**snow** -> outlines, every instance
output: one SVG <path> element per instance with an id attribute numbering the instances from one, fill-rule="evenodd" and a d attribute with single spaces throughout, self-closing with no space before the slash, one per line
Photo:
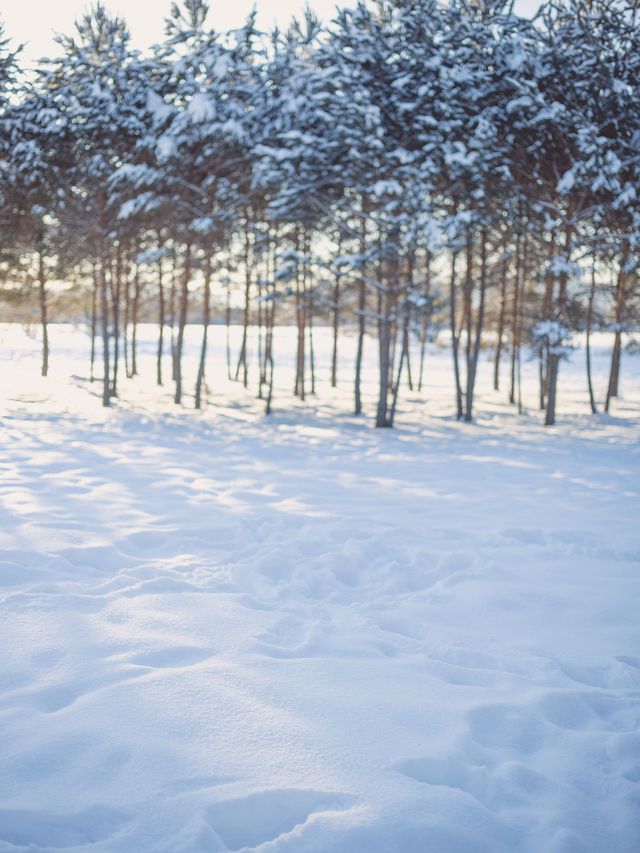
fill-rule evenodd
<path id="1" fill-rule="evenodd" d="M 141 328 L 141 379 L 120 382 L 122 397 L 110 412 L 100 409 L 98 390 L 86 381 L 88 340 L 72 327 L 51 327 L 53 373 L 46 381 L 38 376 L 38 341 L 19 327 L 1 326 L 0 623 L 0 851 L 87 850 L 115 853 L 197 853 L 246 850 L 305 853 L 634 853 L 639 849 L 640 739 L 639 537 L 637 530 L 640 402 L 637 361 L 624 355 L 622 370 L 623 395 L 611 416 L 589 417 L 581 350 L 560 368 L 560 423 L 545 430 L 534 407 L 536 364 L 524 363 L 526 414 L 519 418 L 491 388 L 491 364 L 481 359 L 477 424 L 452 419 L 450 354 L 430 346 L 424 394 L 403 392 L 396 430 L 377 430 L 349 414 L 353 339 L 342 341 L 341 388 L 328 390 L 329 334 L 315 330 L 321 394 L 305 406 L 290 399 L 294 330 L 276 330 L 276 412 L 267 420 L 253 394 L 223 377 L 224 328 L 213 327 L 209 406 L 203 414 L 170 405 L 170 388 L 153 388 L 154 329 Z M 595 383 L 601 393 L 611 335 L 594 336 Z M 187 383 L 195 378 L 198 329 L 187 329 Z M 370 370 L 366 398 L 370 408 L 376 375 Z M 375 365 L 375 343 L 366 356 Z"/>

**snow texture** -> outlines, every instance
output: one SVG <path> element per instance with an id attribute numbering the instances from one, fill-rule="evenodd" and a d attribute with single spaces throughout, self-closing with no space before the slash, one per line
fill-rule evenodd
<path id="1" fill-rule="evenodd" d="M 588 416 L 580 350 L 562 367 L 560 425 L 545 430 L 536 410 L 519 418 L 490 388 L 491 364 L 481 359 L 477 425 L 451 419 L 449 353 L 430 348 L 427 391 L 402 402 L 398 430 L 378 430 L 349 414 L 352 340 L 343 345 L 343 389 L 329 393 L 323 370 L 321 397 L 305 407 L 285 401 L 268 420 L 251 394 L 212 371 L 209 408 L 204 414 L 168 405 L 170 389 L 158 392 L 145 378 L 122 384 L 122 398 L 106 412 L 85 376 L 87 336 L 70 328 L 53 327 L 53 377 L 38 378 L 38 342 L 18 327 L 3 326 L 1 337 L 0 624 L 0 851 L 94 851 L 98 853 L 206 853 L 248 850 L 274 853 L 635 853 L 640 847 L 640 717 L 638 367 L 630 357 L 623 363 L 624 396 L 613 416 Z M 153 378 L 154 329 L 142 328 L 142 374 Z M 279 364 L 293 360 L 294 330 L 276 330 Z M 596 338 L 594 364 L 598 389 L 606 380 L 605 335 Z M 188 375 L 195 373 L 198 329 L 188 328 Z M 224 330 L 214 327 L 211 364 L 222 365 Z M 525 399 L 535 400 L 535 363 L 524 364 Z M 317 330 L 318 363 L 328 363 L 329 335 Z M 290 368 L 280 367 L 278 387 L 291 388 Z"/>

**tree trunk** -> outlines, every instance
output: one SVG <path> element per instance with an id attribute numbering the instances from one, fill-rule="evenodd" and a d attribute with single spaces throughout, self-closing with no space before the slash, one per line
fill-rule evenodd
<path id="1" fill-rule="evenodd" d="M 100 261 L 100 288 L 101 318 L 103 349 L 103 389 L 102 402 L 105 407 L 110 405 L 111 390 L 110 383 L 110 363 L 109 340 L 109 297 L 107 287 L 107 264 L 109 264 L 108 256 L 105 248 L 103 248 Z"/>
<path id="2" fill-rule="evenodd" d="M 608 385 L 604 411 L 609 412 L 611 398 L 618 396 L 619 376 L 621 359 L 622 327 L 626 297 L 625 280 L 625 267 L 627 262 L 629 249 L 628 241 L 624 242 L 616 284 L 615 301 L 615 325 L 614 343 L 611 360 Z"/>
<path id="3" fill-rule="evenodd" d="M 487 238 L 486 229 L 483 228 L 481 234 L 480 257 L 480 297 L 476 319 L 475 336 L 471 358 L 468 365 L 467 376 L 467 386 L 465 398 L 465 421 L 470 422 L 473 416 L 473 405 L 475 385 L 484 319 L 487 276 Z"/>
<path id="4" fill-rule="evenodd" d="M 362 398 L 361 389 L 364 340 L 366 332 L 366 319 L 365 315 L 366 307 L 366 289 L 365 272 L 363 267 L 358 284 L 358 332 L 357 347 L 355 369 L 354 392 L 355 399 L 354 412 L 356 416 L 362 414 Z M 360 247 L 361 262 L 364 266 L 364 254 L 366 250 L 366 223 L 364 205 L 363 205 L 361 238 Z"/>
<path id="5" fill-rule="evenodd" d="M 510 379 L 509 402 L 515 404 L 516 398 L 517 361 L 520 343 L 518 334 L 519 326 L 521 271 L 521 234 L 519 225 L 516 237 L 515 262 L 515 271 L 513 287 L 513 295 L 511 325 L 511 348 L 510 371 Z"/>
<path id="6" fill-rule="evenodd" d="M 296 295 L 295 299 L 297 327 L 297 341 L 296 370 L 294 394 L 304 401 L 305 397 L 305 379 L 306 357 L 305 347 L 306 327 L 306 282 L 301 265 L 301 248 L 304 244 L 298 232 L 296 236 L 297 262 L 296 267 Z"/>
<path id="7" fill-rule="evenodd" d="M 456 270 L 457 252 L 453 251 L 451 257 L 450 288 L 450 327 L 452 342 L 452 350 L 454 373 L 456 396 L 456 416 L 458 420 L 462 418 L 463 414 L 462 401 L 462 392 L 460 375 L 459 356 L 459 334 L 457 330 L 456 315 Z"/>
<path id="8" fill-rule="evenodd" d="M 314 299 L 313 294 L 313 287 L 309 280 L 309 261 L 311 248 L 308 236 L 305 247 L 304 270 L 304 289 L 306 297 L 308 319 L 307 323 L 309 335 L 309 357 L 311 388 L 310 393 L 315 396 L 316 390 L 315 359 L 313 329 Z"/>
<path id="9" fill-rule="evenodd" d="M 174 244 L 174 252 L 173 257 L 169 305 L 170 309 L 171 323 L 171 351 L 172 379 L 175 383 L 177 377 L 176 356 L 176 334 L 175 330 L 176 324 L 176 285 L 178 277 L 178 257 L 176 249 Z"/>
<path id="10" fill-rule="evenodd" d="M 591 335 L 593 320 L 593 313 L 596 285 L 596 258 L 595 253 L 592 259 L 590 289 L 589 294 L 586 324 L 586 366 L 587 380 L 590 404 L 592 414 L 597 414 L 597 409 L 593 388 L 592 377 L 591 354 Z"/>
<path id="11" fill-rule="evenodd" d="M 465 389 L 463 393 L 464 407 L 464 414 L 466 419 L 468 385 L 471 372 L 472 350 L 472 309 L 473 287 L 473 258 L 474 236 L 472 227 L 467 228 L 467 236 L 465 246 L 465 276 L 463 292 L 463 324 L 465 331 L 465 358 L 466 378 Z"/>
<path id="12" fill-rule="evenodd" d="M 231 310 L 230 285 L 227 283 L 226 292 L 226 308 L 225 315 L 226 337 L 226 353 L 227 375 L 228 380 L 232 380 L 231 363 L 230 327 L 231 325 Z"/>
<path id="13" fill-rule="evenodd" d="M 123 349 L 125 368 L 125 376 L 131 379 L 131 374 L 129 352 L 129 345 L 128 334 L 130 322 L 131 305 L 130 290 L 130 282 L 127 268 L 124 278 L 124 310 L 123 333 Z"/>
<path id="14" fill-rule="evenodd" d="M 547 407 L 545 417 L 545 425 L 554 425 L 557 399 L 557 385 L 559 370 L 560 354 L 552 351 L 549 356 L 548 392 Z M 559 276 L 558 298 L 556 314 L 558 322 L 562 323 L 566 319 L 567 309 L 567 291 L 568 277 L 567 272 L 563 270 Z M 573 229 L 572 223 L 567 222 L 565 229 L 564 255 L 567 262 L 570 258 Z"/>
<path id="15" fill-rule="evenodd" d="M 548 360 L 549 350 L 548 343 L 544 343 L 540 346 L 539 359 L 539 407 L 541 411 L 545 411 L 548 386 Z M 550 319 L 554 293 L 554 282 L 551 274 L 548 271 L 545 277 L 545 290 L 543 302 L 542 319 L 545 321 Z M 551 232 L 549 243 L 549 263 L 550 265 L 555 254 L 555 234 Z"/>
<path id="16" fill-rule="evenodd" d="M 431 252 L 427 249 L 425 260 L 425 279 L 423 295 L 426 303 L 422 306 L 420 340 L 419 370 L 418 383 L 418 392 L 423 390 L 424 369 L 429 320 L 429 302 L 431 287 Z"/>
<path id="17" fill-rule="evenodd" d="M 163 385 L 162 368 L 162 364 L 164 344 L 165 304 L 165 300 L 163 274 L 163 259 L 161 255 L 158 259 L 158 283 L 159 305 L 159 315 L 158 319 L 159 325 L 159 330 L 156 361 L 156 379 L 158 387 Z M 162 249 L 162 243 L 159 235 L 159 244 Z"/>
<path id="18" fill-rule="evenodd" d="M 274 379 L 274 369 L 273 346 L 276 307 L 275 290 L 275 282 L 273 284 L 271 306 L 268 313 L 266 341 L 265 342 L 265 358 L 268 365 L 268 386 L 265 411 L 267 415 L 271 414 L 272 406 Z"/>
<path id="19" fill-rule="evenodd" d="M 394 314 L 394 299 L 397 288 L 397 279 L 399 271 L 398 244 L 397 235 L 393 235 L 390 241 L 390 249 L 392 253 L 392 257 L 386 265 L 382 261 L 381 268 L 388 265 L 389 273 L 386 277 L 386 286 L 383 292 L 379 290 L 382 300 L 381 311 L 379 317 L 380 336 L 379 359 L 379 385 L 378 400 L 375 424 L 377 428 L 386 428 L 392 426 L 389 403 L 389 394 L 392 389 L 392 348 L 392 341 Z M 381 287 L 383 278 L 381 275 L 379 284 Z"/>
<path id="20" fill-rule="evenodd" d="M 97 265 L 95 260 L 92 261 L 92 279 L 93 283 L 92 294 L 91 323 L 91 340 L 90 363 L 90 383 L 94 382 L 94 375 L 96 348 L 97 322 L 97 305 L 99 284 L 98 283 Z"/>
<path id="21" fill-rule="evenodd" d="M 245 236 L 244 257 L 245 279 L 244 305 L 243 320 L 243 330 L 241 347 L 236 369 L 235 378 L 237 382 L 242 367 L 243 373 L 243 386 L 248 388 L 248 362 L 247 358 L 248 332 L 250 313 L 250 299 L 252 278 L 251 259 L 251 237 L 249 227 L 248 212 L 245 224 Z"/>
<path id="22" fill-rule="evenodd" d="M 118 397 L 118 379 L 120 344 L 120 310 L 122 266 L 121 249 L 118 247 L 116 259 L 115 277 L 113 274 L 113 263 L 111 266 L 111 277 L 110 275 L 113 318 L 113 331 L 114 347 L 113 370 L 111 396 Z"/>
<path id="23" fill-rule="evenodd" d="M 40 303 L 40 316 L 42 331 L 42 353 L 41 374 L 44 378 L 48 375 L 49 361 L 48 315 L 47 306 L 46 277 L 43 250 L 41 247 L 38 254 L 39 305 Z"/>
<path id="24" fill-rule="evenodd" d="M 500 293 L 500 301 L 497 338 L 494 366 L 494 373 L 493 384 L 494 390 L 499 391 L 500 366 L 500 362 L 503 344 L 503 339 L 506 314 L 506 293 L 508 270 L 508 257 L 506 249 L 506 238 L 501 268 Z"/>
<path id="25" fill-rule="evenodd" d="M 203 315 L 202 319 L 203 325 L 203 334 L 199 365 L 196 383 L 195 396 L 195 409 L 201 409 L 201 402 L 202 390 L 205 374 L 209 321 L 210 323 L 210 295 L 211 273 L 211 248 L 207 246 L 206 251 L 204 278 Z"/>
<path id="26" fill-rule="evenodd" d="M 138 325 L 139 307 L 141 291 L 140 275 L 139 266 L 136 264 L 134 280 L 134 294 L 132 306 L 132 318 L 131 355 L 131 376 L 138 376 L 137 359 L 137 341 Z"/>
<path id="27" fill-rule="evenodd" d="M 338 349 L 339 322 L 340 316 L 340 294 L 341 276 L 338 268 L 336 265 L 333 293 L 333 339 L 331 369 L 331 387 L 337 387 L 337 371 Z M 342 242 L 341 237 L 339 234 L 337 246 L 338 256 L 341 257 L 342 247 Z"/>
<path id="28" fill-rule="evenodd" d="M 176 370 L 174 402 L 179 405 L 182 401 L 182 358 L 184 342 L 184 336 L 187 318 L 188 306 L 188 290 L 191 268 L 191 244 L 187 243 L 186 247 L 180 297 L 178 334 L 177 337 L 175 363 Z"/>

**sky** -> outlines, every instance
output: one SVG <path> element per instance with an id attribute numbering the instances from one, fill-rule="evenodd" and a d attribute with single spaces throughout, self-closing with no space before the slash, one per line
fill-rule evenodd
<path id="1" fill-rule="evenodd" d="M 0 20 L 4 21 L 7 35 L 16 43 L 25 43 L 24 61 L 30 63 L 41 56 L 52 55 L 55 51 L 53 31 L 68 33 L 73 29 L 73 22 L 91 5 L 85 0 L 5 0 L 0 5 Z M 109 10 L 125 18 L 129 26 L 135 46 L 142 49 L 162 38 L 164 19 L 170 7 L 170 0 L 105 0 L 105 4 Z M 254 4 L 254 0 L 235 0 L 231 3 L 226 0 L 211 0 L 211 21 L 214 27 L 221 30 L 238 26 L 242 23 Z M 294 15 L 299 14 L 304 8 L 304 0 L 257 0 L 259 26 L 269 29 L 274 23 L 284 24 Z M 335 0 L 311 0 L 310 6 L 324 19 L 330 19 L 336 4 Z M 516 7 L 521 13 L 533 13 L 539 5 L 539 0 L 517 0 Z"/>

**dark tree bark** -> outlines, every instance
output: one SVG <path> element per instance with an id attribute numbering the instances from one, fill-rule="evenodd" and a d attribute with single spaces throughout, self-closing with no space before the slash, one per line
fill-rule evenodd
<path id="1" fill-rule="evenodd" d="M 113 263 L 111 266 L 111 274 L 110 278 L 112 305 L 114 351 L 111 396 L 118 397 L 118 380 L 120 345 L 120 313 L 121 291 L 122 269 L 122 252 L 120 247 L 118 247 L 116 256 L 115 275 L 113 269 Z"/>
<path id="2" fill-rule="evenodd" d="M 516 404 L 516 395 L 517 363 L 520 345 L 519 334 L 519 321 L 521 286 L 521 270 L 522 254 L 521 250 L 522 240 L 521 230 L 519 225 L 516 237 L 515 260 L 515 271 L 513 283 L 513 292 L 511 326 L 511 342 L 510 375 L 509 402 L 512 404 Z"/>
<path id="3" fill-rule="evenodd" d="M 591 272 L 591 276 L 586 323 L 586 365 L 587 381 L 591 411 L 593 415 L 598 412 L 593 388 L 591 358 L 591 335 L 593 322 L 594 304 L 596 289 L 596 257 L 595 253 L 592 259 Z"/>
<path id="4" fill-rule="evenodd" d="M 539 407 L 541 411 L 545 411 L 548 386 L 548 364 L 549 346 L 546 342 L 541 345 L 539 355 Z M 543 302 L 542 318 L 545 322 L 550 319 L 553 300 L 554 282 L 551 274 L 548 271 L 545 276 L 545 290 Z M 555 253 L 555 234 L 551 233 L 548 246 L 549 252 L 548 261 L 550 265 Z"/>
<path id="5" fill-rule="evenodd" d="M 231 315 L 231 307 L 230 288 L 227 284 L 226 295 L 226 307 L 225 316 L 226 338 L 226 353 L 227 377 L 230 381 L 232 378 L 231 365 L 231 350 L 230 337 Z"/>
<path id="6" fill-rule="evenodd" d="M 175 383 L 177 376 L 176 355 L 177 351 L 176 342 L 176 311 L 177 283 L 179 274 L 178 265 L 178 254 L 174 245 L 169 303 L 171 324 L 171 351 L 172 379 Z"/>
<path id="7" fill-rule="evenodd" d="M 545 425 L 550 426 L 555 424 L 555 419 L 557 399 L 557 386 L 560 360 L 561 356 L 558 351 L 552 350 L 549 355 L 547 406 L 545 416 Z M 566 320 L 567 312 L 567 293 L 568 275 L 564 269 L 558 277 L 558 292 L 556 314 L 558 322 L 562 323 Z M 573 231 L 573 225 L 569 219 L 565 226 L 564 257 L 569 260 L 571 250 Z"/>
<path id="8" fill-rule="evenodd" d="M 40 316 L 42 332 L 42 353 L 41 374 L 44 378 L 48 375 L 49 363 L 48 313 L 46 283 L 46 275 L 44 259 L 44 251 L 41 246 L 38 253 L 38 271 L 39 293 Z"/>
<path id="9" fill-rule="evenodd" d="M 201 409 L 202 390 L 205 375 L 209 322 L 210 324 L 210 304 L 211 266 L 211 247 L 207 246 L 206 251 L 204 275 L 203 314 L 202 318 L 203 328 L 203 334 L 195 392 L 195 409 Z"/>
<path id="10" fill-rule="evenodd" d="M 450 300 L 449 309 L 450 329 L 452 341 L 452 352 L 454 371 L 456 403 L 456 416 L 458 420 L 463 417 L 462 394 L 459 359 L 459 333 L 457 329 L 456 314 L 456 271 L 457 251 L 453 251 L 451 257 L 450 280 Z"/>
<path id="11" fill-rule="evenodd" d="M 506 293 L 508 273 L 509 260 L 506 248 L 506 238 L 501 266 L 500 289 L 500 298 L 497 337 L 494 365 L 494 373 L 493 384 L 494 390 L 499 391 L 500 368 L 501 352 L 502 354 L 504 330 L 506 315 Z"/>
<path id="12" fill-rule="evenodd" d="M 131 351 L 131 376 L 138 376 L 137 357 L 137 344 L 138 326 L 139 308 L 141 293 L 141 283 L 139 266 L 136 264 L 134 279 L 134 291 L 132 305 L 132 312 L 131 316 L 132 322 Z"/>
<path id="13" fill-rule="evenodd" d="M 304 401 L 305 395 L 306 351 L 305 345 L 306 331 L 306 279 L 303 271 L 302 258 L 302 250 L 304 243 L 298 231 L 296 238 L 296 248 L 297 254 L 296 277 L 295 306 L 296 310 L 297 334 L 296 371 L 294 389 L 294 394 Z"/>
<path id="14" fill-rule="evenodd" d="M 97 324 L 97 307 L 99 284 L 96 260 L 92 261 L 92 285 L 91 328 L 90 372 L 90 382 L 93 383 L 95 378 L 94 374 L 95 366 L 96 346 Z"/>
<path id="15" fill-rule="evenodd" d="M 248 336 L 248 332 L 250 316 L 250 306 L 252 275 L 251 258 L 252 254 L 251 249 L 251 235 L 249 224 L 248 213 L 246 214 L 245 229 L 244 258 L 245 280 L 242 341 L 240 352 L 236 368 L 235 377 L 237 382 L 242 368 L 243 375 L 243 386 L 248 388 L 248 361 L 247 356 Z"/>
<path id="16" fill-rule="evenodd" d="M 273 274 L 269 284 L 271 291 L 271 298 L 267 313 L 267 331 L 265 345 L 265 363 L 268 367 L 268 385 L 265 412 L 266 415 L 271 415 L 274 385 L 274 361 L 273 348 L 276 310 L 277 300 L 275 274 L 277 264 L 276 258 L 278 234 L 276 228 L 271 246 L 271 269 Z"/>
<path id="17" fill-rule="evenodd" d="M 609 412 L 611 399 L 618 396 L 622 343 L 622 326 L 624 318 L 626 295 L 625 269 L 628 257 L 629 249 L 629 242 L 625 240 L 620 259 L 620 264 L 616 283 L 615 300 L 615 329 L 609 376 L 605 406 L 605 412 Z"/>
<path id="18" fill-rule="evenodd" d="M 313 330 L 314 308 L 314 303 L 313 284 L 310 280 L 310 271 L 309 266 L 311 246 L 308 234 L 305 245 L 305 251 L 303 272 L 304 278 L 304 290 L 306 297 L 306 305 L 307 323 L 309 339 L 309 358 L 310 376 L 311 384 L 310 393 L 315 396 L 316 390 L 315 355 Z"/>
<path id="19" fill-rule="evenodd" d="M 111 392 L 110 379 L 109 325 L 109 296 L 107 286 L 107 267 L 110 263 L 107 251 L 103 245 L 100 260 L 100 295 L 101 319 L 103 350 L 103 391 L 102 398 L 103 406 L 108 407 L 110 403 Z"/>
<path id="20" fill-rule="evenodd" d="M 165 306 L 164 279 L 163 257 L 161 254 L 158 259 L 158 280 L 159 314 L 158 318 L 159 330 L 156 360 L 156 379 L 158 387 L 163 385 L 162 363 L 164 344 Z M 158 233 L 158 240 L 160 249 L 162 249 L 162 236 Z"/>
<path id="21" fill-rule="evenodd" d="M 425 279 L 423 292 L 425 303 L 422 307 L 420 337 L 419 373 L 418 380 L 418 391 L 422 391 L 423 387 L 425 358 L 429 324 L 429 301 L 431 289 L 431 252 L 427 249 L 425 260 Z"/>
<path id="22" fill-rule="evenodd" d="M 487 277 L 487 234 L 484 227 L 481 232 L 480 249 L 480 289 L 479 302 L 476 319 L 475 332 L 472 351 L 467 370 L 467 385 L 465 399 L 465 421 L 470 422 L 473 416 L 473 403 L 477 370 L 484 320 Z"/>
<path id="23" fill-rule="evenodd" d="M 332 315 L 333 320 L 332 325 L 333 338 L 331 368 L 331 387 L 337 387 L 338 338 L 339 334 L 340 306 L 341 274 L 338 267 L 336 268 L 334 280 Z M 337 248 L 338 256 L 341 256 L 342 250 L 342 239 L 340 233 L 338 236 Z"/>
<path id="24" fill-rule="evenodd" d="M 181 286 L 180 298 L 178 331 L 176 343 L 176 353 L 175 362 L 176 370 L 174 402 L 179 405 L 182 401 L 183 390 L 182 387 L 182 358 L 184 343 L 184 336 L 187 319 L 188 307 L 188 292 L 191 270 L 191 244 L 187 242 L 185 253 L 184 265 Z"/>
<path id="25" fill-rule="evenodd" d="M 128 336 L 130 323 L 131 307 L 130 281 L 129 279 L 128 268 L 125 268 L 124 279 L 124 310 L 123 333 L 123 350 L 125 369 L 125 376 L 131 379 L 131 373 L 129 351 L 129 340 Z"/>
<path id="26" fill-rule="evenodd" d="M 366 242 L 367 234 L 364 203 L 363 203 L 360 248 L 362 270 L 358 283 L 358 332 L 355 369 L 354 392 L 355 400 L 354 413 L 359 416 L 362 412 L 362 395 L 361 391 L 363 351 L 366 331 L 366 285 L 364 265 L 364 257 L 366 249 Z"/>
<path id="27" fill-rule="evenodd" d="M 392 389 L 392 346 L 393 324 L 395 312 L 395 300 L 397 292 L 397 282 L 399 271 L 398 242 L 397 235 L 393 234 L 389 242 L 389 250 L 384 253 L 391 256 L 382 260 L 378 285 L 381 307 L 379 314 L 380 339 L 379 346 L 379 379 L 378 400 L 375 424 L 377 428 L 387 428 L 392 426 L 391 413 L 389 402 L 389 394 Z"/>

